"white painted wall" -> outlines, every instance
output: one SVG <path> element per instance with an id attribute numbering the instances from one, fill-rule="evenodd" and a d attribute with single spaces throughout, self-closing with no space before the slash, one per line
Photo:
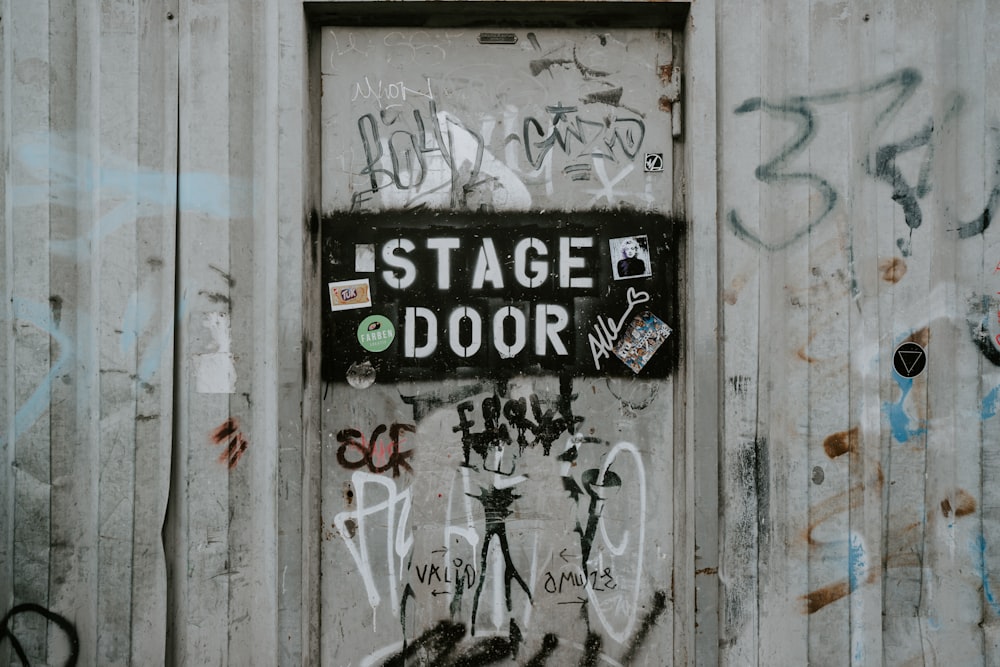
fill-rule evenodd
<path id="1" fill-rule="evenodd" d="M 994 664 L 997 660 L 996 461 L 999 334 L 996 227 L 981 216 L 996 206 L 1000 153 L 996 97 L 1000 68 L 992 30 L 999 19 L 988 0 L 956 3 L 694 0 L 684 26 L 683 210 L 690 223 L 685 413 L 674 460 L 674 590 L 671 655 L 663 664 Z M 309 94 L 320 52 L 309 49 L 303 2 L 38 2 L 0 2 L 0 267 L 0 378 L 0 612 L 30 602 L 67 618 L 79 636 L 80 664 L 314 664 L 331 636 L 350 641 L 366 625 L 321 627 L 320 542 L 332 519 L 322 512 L 318 299 L 302 283 L 317 280 L 309 218 L 318 205 L 318 96 Z M 61 664 L 71 651 L 66 632 L 28 610 L 12 626 L 31 663 Z M 908 339 L 927 348 L 927 369 L 911 381 L 892 374 L 893 350 Z M 0 661 L 17 664 L 10 641 L 4 641 Z"/>

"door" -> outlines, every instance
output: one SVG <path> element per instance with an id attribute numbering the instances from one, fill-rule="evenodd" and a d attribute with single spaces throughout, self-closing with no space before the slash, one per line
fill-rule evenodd
<path id="1" fill-rule="evenodd" d="M 670 32 L 652 29 L 330 28 L 322 30 L 322 217 L 320 251 L 323 302 L 322 509 L 322 656 L 326 665 L 439 664 L 663 664 L 672 653 L 675 522 L 674 451 L 683 438 L 684 224 L 668 215 L 674 209 L 675 49 Z"/>

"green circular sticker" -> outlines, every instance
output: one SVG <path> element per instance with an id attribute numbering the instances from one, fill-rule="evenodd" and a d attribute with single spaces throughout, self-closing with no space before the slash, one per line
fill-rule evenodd
<path id="1" fill-rule="evenodd" d="M 391 321 L 386 317 L 379 315 L 371 315 L 363 320 L 359 326 L 357 332 L 358 342 L 367 350 L 373 352 L 380 352 L 386 350 L 395 339 L 395 330 Z"/>

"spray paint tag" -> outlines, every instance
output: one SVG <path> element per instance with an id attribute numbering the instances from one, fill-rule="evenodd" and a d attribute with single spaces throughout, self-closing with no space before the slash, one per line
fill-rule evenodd
<path id="1" fill-rule="evenodd" d="M 390 346 L 395 337 L 395 330 L 391 320 L 381 315 L 373 315 L 362 320 L 357 331 L 357 338 L 362 347 L 371 352 L 382 352 Z"/>

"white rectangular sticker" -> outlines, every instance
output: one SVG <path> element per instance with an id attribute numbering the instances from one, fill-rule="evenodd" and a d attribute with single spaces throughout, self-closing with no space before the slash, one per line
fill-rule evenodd
<path id="1" fill-rule="evenodd" d="M 329 291 L 332 311 L 371 307 L 370 287 L 368 278 L 359 280 L 335 282 L 329 283 Z"/>

